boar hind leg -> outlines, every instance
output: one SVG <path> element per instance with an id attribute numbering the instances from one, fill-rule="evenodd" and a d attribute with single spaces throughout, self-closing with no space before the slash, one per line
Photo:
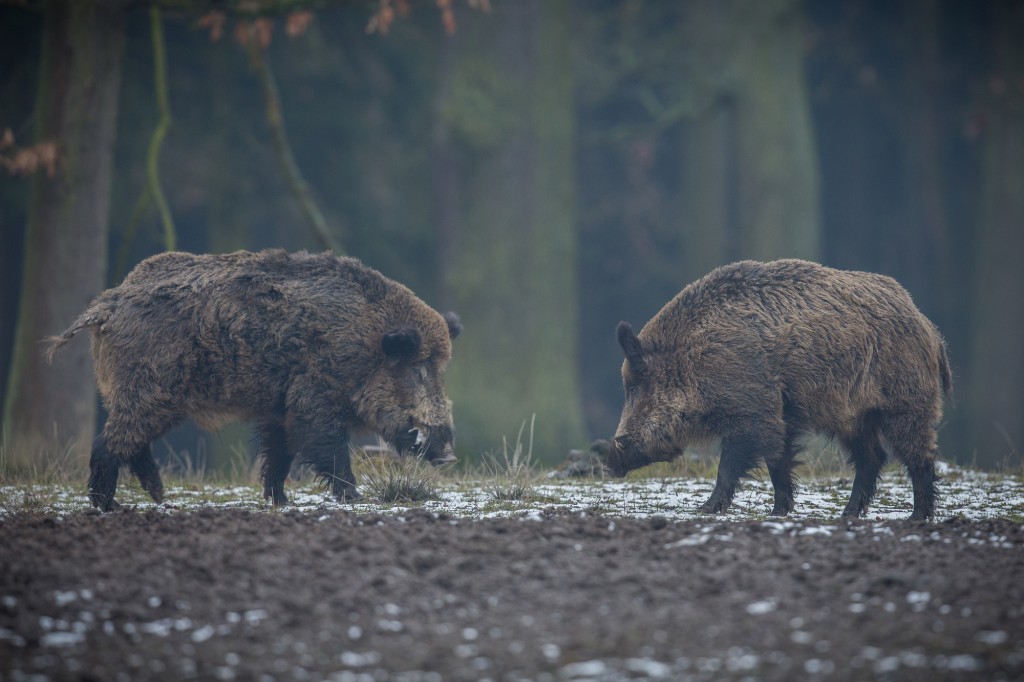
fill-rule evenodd
<path id="1" fill-rule="evenodd" d="M 855 475 L 850 500 L 841 514 L 845 517 L 859 517 L 866 512 L 875 494 L 881 470 L 886 461 L 887 456 L 880 443 L 876 426 L 872 425 L 854 438 L 841 440 L 855 469 Z"/>
<path id="2" fill-rule="evenodd" d="M 718 470 L 716 485 L 709 499 L 698 508 L 698 512 L 704 514 L 715 514 L 727 511 L 730 505 L 740 478 L 745 477 L 757 465 L 760 453 L 764 451 L 765 443 L 764 436 L 755 436 L 751 434 L 743 434 L 735 436 L 722 437 L 722 452 Z M 771 449 L 776 453 L 782 446 L 780 435 L 778 446 Z"/>
<path id="3" fill-rule="evenodd" d="M 257 457 L 262 458 L 262 468 L 261 473 L 264 486 L 263 497 L 272 501 L 275 506 L 288 504 L 288 499 L 284 491 L 284 484 L 292 463 L 292 453 L 288 450 L 284 426 L 275 422 L 259 425 L 258 432 L 259 448 Z"/>
<path id="4" fill-rule="evenodd" d="M 90 500 L 94 507 L 103 511 L 110 511 L 118 505 L 114 499 L 121 462 L 118 458 L 111 454 L 107 445 L 106 431 L 104 431 L 94 439 L 90 459 L 90 475 L 88 485 Z"/>
<path id="5" fill-rule="evenodd" d="M 129 461 L 129 465 L 132 472 L 138 479 L 141 485 L 156 503 L 163 502 L 164 489 L 158 466 L 152 454 L 151 446 L 147 443 L 133 455 Z"/>
<path id="6" fill-rule="evenodd" d="M 163 497 L 163 486 L 158 468 L 150 449 L 150 443 L 181 420 L 181 416 L 169 409 L 151 409 L 142 413 L 134 407 L 153 403 L 148 396 L 131 395 L 131 400 L 120 396 L 110 402 L 110 412 L 103 430 L 94 442 L 90 462 L 89 491 L 93 505 L 107 512 L 118 505 L 114 498 L 119 470 L 122 464 L 127 464 L 132 472 L 137 476 L 142 486 L 156 502 L 161 502 Z"/>
<path id="7" fill-rule="evenodd" d="M 933 517 L 936 493 L 935 486 L 938 479 L 935 473 L 935 460 L 937 452 L 936 435 L 928 420 L 907 413 L 888 416 L 882 423 L 881 432 L 892 455 L 898 459 L 905 465 L 912 483 L 914 496 L 914 508 L 910 520 L 926 520 Z"/>
<path id="8" fill-rule="evenodd" d="M 90 474 L 89 483 L 90 499 L 94 507 L 104 511 L 109 511 L 119 506 L 115 498 L 118 477 L 123 458 L 112 453 L 109 447 L 105 430 L 94 440 L 90 461 Z M 158 466 L 153 458 L 148 442 L 136 450 L 128 460 L 129 468 L 155 502 L 163 502 L 163 486 Z"/>

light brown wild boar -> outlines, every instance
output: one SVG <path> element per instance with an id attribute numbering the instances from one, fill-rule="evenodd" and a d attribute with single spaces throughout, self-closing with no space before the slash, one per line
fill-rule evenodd
<path id="1" fill-rule="evenodd" d="M 163 253 L 141 262 L 118 286 L 103 292 L 65 333 L 52 339 L 51 354 L 83 329 L 91 329 L 95 374 L 109 416 L 91 451 L 89 488 L 92 504 L 106 511 L 113 507 L 119 469 L 126 463 L 155 501 L 161 501 L 164 489 L 149 443 L 189 416 L 210 429 L 237 418 L 256 423 L 265 497 L 279 505 L 287 502 L 283 484 L 294 457 L 312 469 L 338 499 L 358 497 L 349 456 L 349 435 L 362 431 L 375 431 L 403 454 L 412 453 L 436 464 L 454 460 L 451 405 L 444 392 L 443 376 L 451 356 L 451 342 L 461 329 L 457 315 L 436 313 L 407 288 L 352 258 L 272 250 L 218 255 Z"/>
<path id="2" fill-rule="evenodd" d="M 743 261 L 720 267 L 685 288 L 636 334 L 626 322 L 619 323 L 618 339 L 625 355 L 622 372 L 626 401 L 608 461 L 608 470 L 617 476 L 655 461 L 672 460 L 690 444 L 721 438 L 721 455 L 716 486 L 699 512 L 720 513 L 728 509 L 740 478 L 764 460 L 774 487 L 773 515 L 785 515 L 793 509 L 793 473 L 798 437 L 815 431 L 839 439 L 856 471 L 852 492 L 843 516 L 858 516 L 867 510 L 888 455 L 905 464 L 914 488 L 913 520 L 934 516 L 937 446 L 936 429 L 942 415 L 942 395 L 951 396 L 952 380 L 944 339 L 895 280 L 877 274 L 836 270 L 801 260 L 766 262 Z"/>

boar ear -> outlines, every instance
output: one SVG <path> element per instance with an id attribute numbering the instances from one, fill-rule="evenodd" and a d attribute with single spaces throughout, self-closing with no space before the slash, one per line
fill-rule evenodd
<path id="1" fill-rule="evenodd" d="M 462 332 L 462 325 L 458 315 L 454 312 L 449 311 L 444 314 L 444 318 L 447 324 L 450 337 L 453 340 Z"/>
<path id="2" fill-rule="evenodd" d="M 381 346 L 386 356 L 393 359 L 411 358 L 417 354 L 421 345 L 421 338 L 419 333 L 416 329 L 409 327 L 403 327 L 384 334 L 381 340 Z"/>
<path id="3" fill-rule="evenodd" d="M 619 343 L 623 350 L 626 358 L 635 369 L 639 370 L 644 365 L 642 345 L 639 339 L 628 322 L 622 321 L 618 324 L 617 335 Z"/>

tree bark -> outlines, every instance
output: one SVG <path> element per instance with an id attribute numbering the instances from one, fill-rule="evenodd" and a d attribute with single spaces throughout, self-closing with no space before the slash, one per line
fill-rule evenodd
<path id="1" fill-rule="evenodd" d="M 1009 464 L 1020 467 L 1024 445 L 1024 345 L 1020 342 L 1024 332 L 1024 270 L 1021 265 L 1024 242 L 1024 117 L 1024 6 L 1018 2 L 993 4 L 995 67 L 988 84 L 986 112 L 988 125 L 985 131 L 982 167 L 982 193 L 979 219 L 976 223 L 978 244 L 975 262 L 971 363 L 967 377 L 967 407 L 972 413 L 973 443 L 977 464 L 985 466 Z"/>
<path id="2" fill-rule="evenodd" d="M 463 213 L 455 223 L 460 231 L 453 250 L 455 268 L 450 285 L 453 299 L 468 332 L 458 339 L 449 380 L 461 450 L 473 453 L 500 449 L 502 434 L 513 440 L 522 423 L 535 414 L 534 455 L 549 462 L 561 458 L 569 447 L 578 447 L 584 438 L 578 371 L 577 228 L 574 215 L 573 110 L 570 46 L 571 26 L 568 0 L 528 0 L 496 4 L 492 14 L 469 15 L 459 22 L 451 95 L 440 107 L 467 161 L 459 170 Z"/>
<path id="3" fill-rule="evenodd" d="M 117 2 L 78 0 L 71 2 L 55 1 L 47 4 L 37 105 L 37 140 L 56 139 L 61 162 L 54 179 L 38 173 L 32 180 L 15 345 L 5 404 L 4 429 L 13 452 L 55 451 L 71 444 L 87 444 L 94 434 L 97 403 L 87 338 L 75 339 L 49 367 L 42 358 L 40 340 L 65 329 L 103 288 L 107 259 L 108 215 L 123 41 L 124 4 Z"/>
<path id="4" fill-rule="evenodd" d="M 737 104 L 737 146 L 739 177 L 739 197 L 740 247 L 742 256 L 765 260 L 783 257 L 820 258 L 820 229 L 818 173 L 803 67 L 803 42 L 800 4 L 793 0 L 775 0 L 753 4 L 741 3 L 746 11 L 756 7 L 758 11 L 736 12 L 745 19 L 739 25 L 739 57 Z"/>
<path id="5" fill-rule="evenodd" d="M 760 2 L 698 0 L 688 5 L 689 72 L 695 105 L 694 118 L 686 124 L 682 221 L 685 233 L 683 262 L 690 278 L 704 274 L 714 266 L 739 257 L 766 260 L 787 257 L 820 259 L 821 225 L 819 203 L 819 174 L 803 67 L 802 17 L 799 3 L 794 0 L 764 0 Z"/>

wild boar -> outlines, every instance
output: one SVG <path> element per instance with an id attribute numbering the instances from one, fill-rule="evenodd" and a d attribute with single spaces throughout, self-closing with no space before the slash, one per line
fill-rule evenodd
<path id="1" fill-rule="evenodd" d="M 698 511 L 713 514 L 728 510 L 739 480 L 764 460 L 774 488 L 773 515 L 785 515 L 794 508 L 793 473 L 798 437 L 815 431 L 838 439 L 856 470 L 852 493 L 842 515 L 857 517 L 868 509 L 887 455 L 904 463 L 914 488 L 913 520 L 934 516 L 937 448 L 936 429 L 942 415 L 942 395 L 952 396 L 952 378 L 945 342 L 933 324 L 916 308 L 906 290 L 891 278 L 876 274 L 836 270 L 801 260 L 766 262 L 743 261 L 720 267 L 685 288 L 636 334 L 628 323 L 620 322 L 616 335 L 626 357 L 621 369 L 626 400 L 608 460 L 609 472 L 618 476 L 649 463 L 675 458 L 690 444 L 721 438 L 721 456 L 715 489 Z"/>
<path id="2" fill-rule="evenodd" d="M 113 508 L 119 469 L 126 463 L 155 501 L 162 501 L 163 485 L 149 444 L 187 417 L 210 429 L 237 418 L 256 424 L 264 496 L 276 505 L 288 503 L 283 486 L 294 457 L 313 470 L 339 500 L 358 497 L 349 454 L 350 434 L 375 431 L 403 454 L 413 454 L 436 464 L 454 461 L 451 405 L 442 380 L 461 326 L 454 312 L 442 316 L 417 298 L 409 289 L 350 257 L 269 250 L 216 255 L 169 252 L 144 260 L 117 286 L 102 293 L 65 333 L 51 339 L 50 355 L 84 328 L 91 331 L 95 375 L 108 416 L 91 449 L 89 489 L 92 504 L 105 511 Z"/>

